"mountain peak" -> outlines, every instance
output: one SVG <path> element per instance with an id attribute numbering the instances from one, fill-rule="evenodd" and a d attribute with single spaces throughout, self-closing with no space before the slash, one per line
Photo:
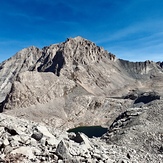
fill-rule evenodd
<path id="1" fill-rule="evenodd" d="M 73 38 L 76 40 L 87 40 L 83 38 L 84 37 L 78 36 Z"/>
<path id="2" fill-rule="evenodd" d="M 80 36 L 75 36 L 77 37 L 71 38 L 71 37 L 66 40 L 67 41 L 74 40 L 72 41 L 79 42 L 92 42 Z"/>

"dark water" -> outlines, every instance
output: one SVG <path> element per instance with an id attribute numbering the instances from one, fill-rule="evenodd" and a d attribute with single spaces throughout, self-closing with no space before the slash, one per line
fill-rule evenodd
<path id="1" fill-rule="evenodd" d="M 72 128 L 74 129 L 70 129 L 66 132 L 72 132 L 76 133 L 81 132 L 88 136 L 89 138 L 96 137 L 100 137 L 107 132 L 107 128 L 104 128 L 100 126 L 81 126 L 83 127 Z"/>

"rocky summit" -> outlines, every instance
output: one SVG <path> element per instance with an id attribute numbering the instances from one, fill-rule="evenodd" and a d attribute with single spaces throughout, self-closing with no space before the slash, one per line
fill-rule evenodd
<path id="1" fill-rule="evenodd" d="M 155 62 L 151 61 L 139 62 L 132 62 L 120 59 L 113 54 L 96 45 L 90 41 L 80 37 L 68 38 L 65 42 L 48 46 L 41 49 L 33 46 L 22 50 L 4 62 L 0 63 L 0 162 L 23 162 L 74 163 L 147 163 L 159 163 L 163 162 L 163 127 L 162 123 L 163 115 L 163 62 Z M 93 131 L 89 128 L 92 136 L 90 137 L 82 129 L 88 127 L 94 127 Z M 95 126 L 101 126 L 107 129 L 103 134 L 99 136 L 100 128 Z M 68 131 L 75 131 L 77 132 L 66 132 Z"/>

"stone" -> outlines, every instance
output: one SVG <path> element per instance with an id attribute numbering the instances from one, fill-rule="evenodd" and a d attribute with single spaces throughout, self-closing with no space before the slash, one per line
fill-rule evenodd
<path id="1" fill-rule="evenodd" d="M 47 139 L 47 143 L 52 146 L 56 146 L 59 142 L 56 138 L 51 138 L 53 137 Z"/>
<path id="2" fill-rule="evenodd" d="M 11 128 L 11 129 L 7 127 L 4 128 L 6 132 L 7 132 L 13 136 L 14 136 L 19 134 L 15 131 L 17 130 L 15 130 Z"/>
<path id="3" fill-rule="evenodd" d="M 45 126 L 37 126 L 38 131 L 44 135 L 45 136 L 50 138 L 54 138 L 54 137 L 48 130 Z"/>
<path id="4" fill-rule="evenodd" d="M 10 140 L 10 145 L 13 147 L 19 147 L 20 144 L 21 143 L 16 140 L 12 140 L 11 142 Z"/>
<path id="5" fill-rule="evenodd" d="M 56 154 L 63 159 L 71 158 L 70 154 L 69 153 L 69 147 L 68 143 L 63 140 L 61 140 L 61 141 L 58 145 L 56 150 Z"/>
<path id="6" fill-rule="evenodd" d="M 76 134 L 74 132 L 70 132 L 69 134 L 68 132 L 68 137 L 69 139 L 74 140 L 76 138 Z"/>
<path id="7" fill-rule="evenodd" d="M 90 141 L 89 141 L 87 136 L 83 133 L 77 133 L 75 137 L 71 137 L 71 139 L 78 143 L 84 143 L 85 144 L 87 148 L 91 148 L 91 144 Z"/>
<path id="8" fill-rule="evenodd" d="M 42 146 L 46 146 L 47 144 L 47 138 L 43 137 L 40 141 L 40 142 Z"/>
<path id="9" fill-rule="evenodd" d="M 3 134 L 1 133 L 5 132 L 4 127 L 0 127 L 0 133 Z"/>
<path id="10" fill-rule="evenodd" d="M 64 163 L 63 160 L 58 160 L 58 163 Z"/>
<path id="11" fill-rule="evenodd" d="M 108 159 L 104 162 L 107 163 L 114 163 L 116 161 L 109 159 Z"/>
<path id="12" fill-rule="evenodd" d="M 30 136 L 33 138 L 38 141 L 40 141 L 42 139 L 43 135 L 42 133 L 38 131 L 34 131 L 32 135 Z"/>
<path id="13" fill-rule="evenodd" d="M 22 139 L 20 141 L 24 144 L 28 144 L 29 142 L 29 138 L 30 140 L 29 136 L 25 135 L 20 135 L 20 139 Z"/>
<path id="14" fill-rule="evenodd" d="M 23 154 L 21 155 L 25 156 L 29 159 L 33 159 L 35 157 L 33 153 L 33 149 L 30 147 L 22 147 L 24 146 L 20 147 L 12 151 L 11 154 L 16 154 L 14 155 L 19 154 Z"/>
<path id="15" fill-rule="evenodd" d="M 13 140 L 19 142 L 17 141 L 21 142 L 21 137 L 18 135 L 14 135 L 16 136 L 12 136 L 12 138 Z"/>
<path id="16" fill-rule="evenodd" d="M 3 154 L 7 154 L 6 155 L 14 150 L 13 149 L 11 146 L 6 146 L 3 152 L 5 153 Z"/>
<path id="17" fill-rule="evenodd" d="M 0 159 L 3 159 L 0 161 L 3 161 L 4 160 L 6 155 L 4 153 L 0 155 Z"/>
<path id="18" fill-rule="evenodd" d="M 30 139 L 29 140 L 29 144 L 36 147 L 38 143 L 37 144 L 38 141 L 36 139 L 32 138 Z M 28 144 L 28 143 L 27 142 L 27 144 Z"/>
<path id="19" fill-rule="evenodd" d="M 7 146 L 10 144 L 8 140 L 9 139 L 5 139 L 3 142 L 4 145 Z"/>

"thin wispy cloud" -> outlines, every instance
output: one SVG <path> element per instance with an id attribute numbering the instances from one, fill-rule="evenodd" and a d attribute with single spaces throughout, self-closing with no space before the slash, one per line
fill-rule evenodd
<path id="1" fill-rule="evenodd" d="M 110 0 L 104 0 L 98 1 L 90 0 L 86 2 L 81 0 L 57 0 L 53 1 L 41 0 L 6 0 L 1 2 L 0 9 L 0 62 L 8 57 L 12 56 L 19 50 L 32 45 L 40 47 L 46 46 L 54 43 L 63 42 L 68 37 L 82 36 L 94 42 L 98 45 L 103 47 L 109 51 L 115 54 L 120 58 L 132 60 L 142 60 L 147 58 L 150 60 L 163 60 L 162 52 L 163 52 L 162 44 L 163 40 L 163 28 L 162 30 L 163 23 L 162 19 L 163 15 L 162 8 L 163 4 L 163 0 L 152 1 L 154 0 L 118 0 L 114 1 Z"/>
<path id="2" fill-rule="evenodd" d="M 8 13 L 8 15 L 14 18 L 15 17 L 19 18 L 20 19 L 25 19 L 29 21 L 31 20 L 31 16 L 29 14 L 21 13 L 17 12 L 19 13 L 14 12 L 12 13 Z M 34 16 L 33 15 L 32 20 L 40 20 L 44 21 L 46 19 L 44 17 L 38 16 Z"/>
<path id="3" fill-rule="evenodd" d="M 146 21 L 140 22 L 136 22 L 136 23 L 129 26 L 127 26 L 112 33 L 110 34 L 109 32 L 108 36 L 105 36 L 108 38 L 103 38 L 102 40 L 98 40 L 97 38 L 96 42 L 98 43 L 102 43 L 110 41 L 120 40 L 126 38 L 124 37 L 128 37 L 132 35 L 137 36 L 137 34 L 142 33 L 141 37 L 139 38 L 142 39 L 145 37 L 146 37 L 150 38 L 151 36 L 151 35 L 160 36 L 160 34 L 161 34 L 163 30 L 162 29 L 163 21 L 162 23 L 160 19 L 159 21 L 155 21 L 149 22 L 150 21 L 144 22 Z M 151 33 L 150 34 L 149 36 L 144 35 L 147 33 Z"/>

